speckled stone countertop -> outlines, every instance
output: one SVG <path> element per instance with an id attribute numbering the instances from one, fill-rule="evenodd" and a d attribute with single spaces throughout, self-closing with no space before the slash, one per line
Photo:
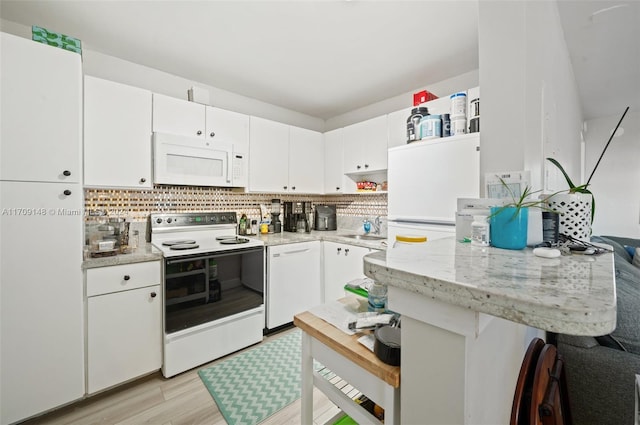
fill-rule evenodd
<path id="1" fill-rule="evenodd" d="M 610 333 L 616 326 L 616 299 L 613 254 L 609 253 L 594 255 L 570 255 L 552 259 L 536 257 L 530 247 L 523 250 L 507 250 L 489 247 L 483 248 L 457 242 L 453 237 L 414 246 L 405 245 L 382 252 L 371 253 L 364 257 L 365 274 L 377 281 L 413 292 L 431 299 L 459 306 L 544 330 L 559 333 L 596 336 Z"/>
<path id="2" fill-rule="evenodd" d="M 149 243 L 143 243 L 138 249 L 131 253 L 99 258 L 86 258 L 82 264 L 82 268 L 85 269 L 110 266 L 136 263 L 161 260 L 162 258 L 162 252 Z"/>
<path id="3" fill-rule="evenodd" d="M 330 241 L 335 242 L 382 250 L 386 250 L 386 238 L 373 240 L 357 239 L 350 236 L 356 235 L 360 235 L 364 232 L 347 231 L 339 230 L 337 231 L 313 231 L 308 233 L 285 232 L 270 234 L 262 234 L 248 237 L 258 238 L 263 241 L 267 247 L 272 246 L 294 243 L 309 241 Z"/>
<path id="4" fill-rule="evenodd" d="M 355 239 L 348 236 L 358 234 L 357 232 L 335 231 L 313 231 L 310 233 L 305 233 L 283 232 L 275 234 L 270 234 L 247 236 L 253 238 L 257 238 L 263 241 L 267 247 L 271 246 L 310 241 L 320 241 L 324 240 L 382 250 L 386 249 L 386 239 L 369 240 Z M 136 251 L 128 254 L 123 254 L 100 258 L 86 258 L 82 265 L 83 269 L 102 267 L 159 260 L 163 258 L 161 251 L 154 247 L 149 243 L 145 243 L 139 247 Z"/>

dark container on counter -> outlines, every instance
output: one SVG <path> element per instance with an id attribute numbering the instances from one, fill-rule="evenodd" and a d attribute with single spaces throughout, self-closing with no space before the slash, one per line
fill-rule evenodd
<path id="1" fill-rule="evenodd" d="M 428 108 L 426 107 L 417 107 L 412 109 L 411 114 L 407 120 L 407 144 L 415 141 L 420 140 L 420 122 L 423 117 L 429 115 Z"/>

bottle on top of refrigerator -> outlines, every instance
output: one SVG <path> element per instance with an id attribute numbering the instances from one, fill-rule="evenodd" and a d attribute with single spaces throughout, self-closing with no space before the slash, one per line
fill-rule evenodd
<path id="1" fill-rule="evenodd" d="M 450 95 L 451 105 L 451 109 L 450 114 L 452 120 L 457 117 L 461 116 L 466 118 L 467 96 L 465 92 L 458 92 Z"/>
<path id="2" fill-rule="evenodd" d="M 420 140 L 420 123 L 423 117 L 429 115 L 428 108 L 426 107 L 417 107 L 412 109 L 411 113 L 407 120 L 407 144 L 415 141 Z"/>

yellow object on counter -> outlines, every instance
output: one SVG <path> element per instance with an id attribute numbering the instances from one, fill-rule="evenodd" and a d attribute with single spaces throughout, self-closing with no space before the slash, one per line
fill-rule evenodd
<path id="1" fill-rule="evenodd" d="M 422 243 L 427 241 L 427 237 L 425 236 L 411 236 L 397 235 L 396 237 L 396 241 L 399 242 L 418 243 Z"/>
<path id="2" fill-rule="evenodd" d="M 261 223 L 260 226 L 260 233 L 263 234 L 267 234 L 268 232 L 268 224 L 266 223 Z"/>

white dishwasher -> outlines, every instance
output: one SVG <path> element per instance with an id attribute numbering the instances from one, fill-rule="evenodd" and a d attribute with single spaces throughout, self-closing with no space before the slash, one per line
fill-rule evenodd
<path id="1" fill-rule="evenodd" d="M 266 328 L 270 330 L 286 324 L 292 322 L 295 314 L 305 311 L 322 302 L 321 287 L 321 241 L 316 241 L 303 242 L 267 247 L 267 272 L 266 297 Z"/>

